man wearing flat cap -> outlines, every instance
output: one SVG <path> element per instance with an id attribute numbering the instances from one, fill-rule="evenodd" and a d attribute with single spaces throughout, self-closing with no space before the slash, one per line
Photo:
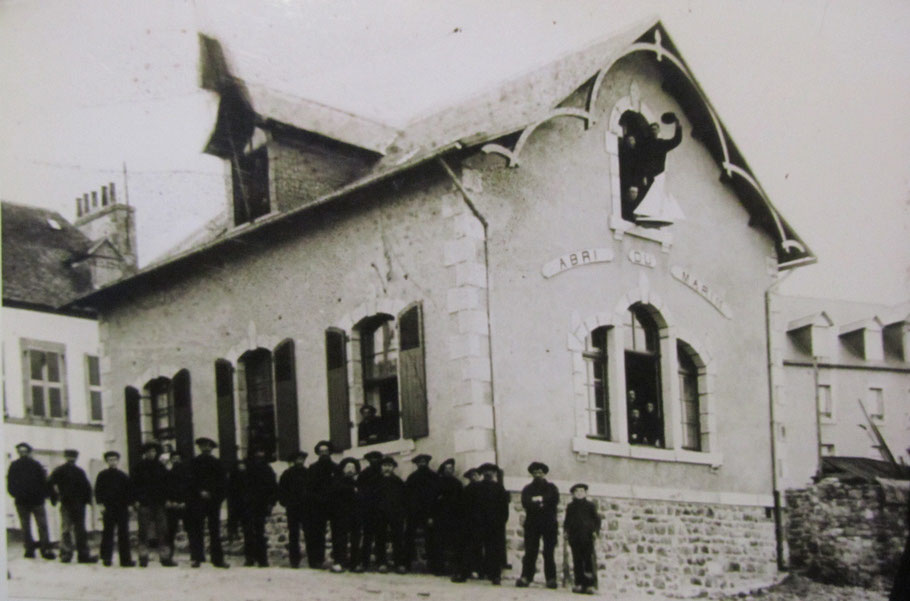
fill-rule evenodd
<path id="1" fill-rule="evenodd" d="M 228 568 L 229 564 L 225 563 L 221 540 L 220 515 L 221 506 L 226 496 L 227 478 L 225 470 L 221 462 L 211 454 L 218 445 L 209 437 L 200 437 L 195 442 L 201 452 L 193 458 L 190 465 L 190 471 L 192 475 L 192 485 L 188 502 L 188 518 L 191 525 L 189 535 L 190 543 L 191 567 L 198 568 L 205 559 L 205 537 L 206 525 L 208 530 L 212 565 L 221 568 Z"/>
<path id="2" fill-rule="evenodd" d="M 278 484 L 278 501 L 285 507 L 287 520 L 289 561 L 292 568 L 298 568 L 301 560 L 300 545 L 300 531 L 305 528 L 305 514 L 304 505 L 307 486 L 307 469 L 304 464 L 308 454 L 303 451 L 297 451 L 288 457 L 289 467 L 281 474 Z"/>
<path id="3" fill-rule="evenodd" d="M 404 574 L 407 570 L 405 550 L 403 540 L 406 511 L 406 496 L 404 482 L 393 472 L 397 467 L 397 463 L 392 457 L 386 456 L 381 461 L 381 478 L 377 485 L 377 501 L 376 558 L 379 573 L 384 573 L 388 571 L 386 560 L 386 542 L 391 541 L 393 553 L 393 560 L 396 572 Z"/>
<path id="4" fill-rule="evenodd" d="M 450 572 L 458 565 L 460 560 L 458 554 L 461 547 L 459 540 L 462 529 L 461 524 L 462 519 L 461 500 L 463 486 L 459 478 L 455 474 L 455 461 L 452 457 L 442 462 L 437 470 L 438 476 L 437 491 L 432 510 L 433 526 L 432 553 L 427 553 L 439 563 L 428 566 L 431 572 L 440 575 Z"/>
<path id="5" fill-rule="evenodd" d="M 331 515 L 331 488 L 337 472 L 337 466 L 331 458 L 333 446 L 330 441 L 322 440 L 315 445 L 314 451 L 317 456 L 316 462 L 310 465 L 307 472 L 307 491 L 305 507 L 306 517 L 305 541 L 309 568 L 322 569 L 326 562 L 326 528 Z"/>
<path id="6" fill-rule="evenodd" d="M 378 504 L 378 488 L 382 478 L 381 467 L 382 453 L 378 451 L 371 451 L 363 455 L 368 464 L 357 477 L 357 483 L 363 503 L 363 517 L 362 550 L 361 554 L 362 560 L 362 568 L 367 571 L 370 567 L 370 561 L 374 545 L 379 517 L 377 508 Z"/>
<path id="7" fill-rule="evenodd" d="M 331 519 L 333 572 L 342 572 L 346 570 L 361 572 L 360 545 L 362 526 L 362 499 L 357 484 L 357 477 L 360 472 L 360 463 L 355 457 L 345 457 L 338 465 L 339 474 L 333 482 L 331 494 L 332 515 Z"/>
<path id="8" fill-rule="evenodd" d="M 102 515 L 103 527 L 100 554 L 104 565 L 110 567 L 112 563 L 114 540 L 114 530 L 117 530 L 118 553 L 121 567 L 131 567 L 135 565 L 131 557 L 129 535 L 129 507 L 132 500 L 132 491 L 130 477 L 118 468 L 120 453 L 112 450 L 104 453 L 103 457 L 108 467 L 97 474 L 94 491 L 96 503 L 105 506 Z"/>
<path id="9" fill-rule="evenodd" d="M 361 420 L 358 426 L 358 440 L 360 446 L 371 445 L 382 441 L 381 437 L 383 433 L 383 422 L 377 415 L 376 408 L 369 404 L 365 404 L 360 407 Z"/>
<path id="10" fill-rule="evenodd" d="M 557 508 L 559 501 L 559 492 L 556 486 L 545 479 L 549 469 L 545 464 L 535 461 L 528 466 L 528 471 L 533 477 L 532 482 L 524 487 L 521 495 L 522 505 L 525 511 L 524 532 L 524 541 L 525 553 L 522 564 L 522 575 L 516 582 L 517 587 L 526 587 L 533 581 L 541 537 L 543 540 L 543 548 L 544 570 L 547 588 L 555 589 L 557 585 L 557 577 L 555 559 L 555 549 L 558 538 Z"/>
<path id="11" fill-rule="evenodd" d="M 504 540 L 503 533 L 508 520 L 510 496 L 501 483 L 495 480 L 499 469 L 497 465 L 487 462 L 477 469 L 482 475 L 482 480 L 469 484 L 464 493 L 468 529 L 478 542 L 480 547 L 479 553 L 483 559 L 483 575 L 495 585 L 499 585 L 501 581 L 502 560 Z M 461 573 L 452 578 L 454 582 L 464 582 L 474 560 L 471 556 L 478 552 L 474 546 L 473 550 L 469 544 Z"/>
<path id="12" fill-rule="evenodd" d="M 576 483 L 570 490 L 573 497 L 567 506 L 564 521 L 564 531 L 572 552 L 574 572 L 574 580 L 573 593 L 593 594 L 597 584 L 594 540 L 601 527 L 601 519 L 596 507 L 587 497 L 588 485 L 583 483 Z"/>
<path id="13" fill-rule="evenodd" d="M 61 518 L 61 538 L 60 545 L 62 562 L 69 563 L 75 550 L 78 563 L 96 563 L 98 558 L 90 554 L 85 523 L 86 505 L 90 503 L 92 498 L 92 488 L 84 470 L 75 464 L 79 452 L 71 448 L 64 451 L 65 463 L 57 467 L 52 473 L 49 479 L 51 490 L 51 500 L 53 505 L 59 498 Z"/>
<path id="14" fill-rule="evenodd" d="M 405 563 L 409 570 L 416 556 L 416 535 L 418 531 L 423 531 L 429 571 L 438 571 L 439 558 L 435 555 L 436 547 L 432 544 L 433 538 L 433 527 L 432 512 L 438 491 L 438 475 L 428 467 L 432 457 L 426 454 L 420 454 L 411 459 L 416 468 L 407 478 L 405 482 L 407 510 L 405 537 Z"/>
<path id="15" fill-rule="evenodd" d="M 168 491 L 168 471 L 159 459 L 162 449 L 159 443 L 150 440 L 141 446 L 142 457 L 132 468 L 132 484 L 137 516 L 137 535 L 139 567 L 147 567 L 149 562 L 150 548 L 153 544 L 157 546 L 159 559 L 163 566 L 172 568 L 176 565 L 172 560 L 168 543 L 167 517 L 165 507 Z"/>
<path id="16" fill-rule="evenodd" d="M 34 558 L 36 545 L 32 537 L 31 520 L 33 516 L 37 526 L 42 557 L 51 560 L 57 558 L 50 546 L 45 505 L 49 490 L 45 468 L 31 456 L 32 448 L 28 443 L 21 442 L 15 446 L 19 458 L 10 463 L 7 480 L 7 490 L 14 499 L 24 539 L 25 558 Z"/>

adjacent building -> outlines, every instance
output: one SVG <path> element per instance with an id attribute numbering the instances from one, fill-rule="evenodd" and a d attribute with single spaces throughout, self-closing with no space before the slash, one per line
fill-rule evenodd
<path id="1" fill-rule="evenodd" d="M 293 67 L 293 57 L 245 51 L 241 38 L 225 49 L 214 37 L 202 37 L 202 84 L 220 97 L 218 117 L 206 151 L 224 159 L 229 181 L 226 212 L 232 221 L 195 245 L 68 305 L 98 312 L 101 322 L 101 378 L 106 399 L 105 436 L 133 460 L 142 441 L 153 437 L 191 454 L 196 436 L 216 437 L 223 460 L 233 461 L 255 444 L 269 448 L 275 461 L 328 437 L 341 455 L 359 457 L 375 449 L 405 460 L 417 453 L 456 457 L 460 471 L 488 460 L 503 467 L 508 489 L 521 490 L 530 461 L 544 460 L 563 494 L 574 481 L 587 481 L 605 516 L 601 585 L 604 590 L 696 592 L 750 588 L 776 578 L 775 499 L 780 484 L 773 469 L 766 294 L 781 271 L 814 261 L 813 255 L 770 202 L 662 25 L 650 21 L 399 129 L 300 99 L 283 79 L 264 81 L 255 58 L 267 61 L 271 73 Z M 520 506 L 513 505 L 510 534 L 520 533 Z"/>
<path id="2" fill-rule="evenodd" d="M 34 447 L 34 456 L 50 470 L 63 462 L 63 449 L 74 448 L 80 450 L 79 464 L 92 475 L 103 467 L 105 403 L 108 398 L 103 391 L 101 376 L 102 369 L 97 318 L 93 312 L 75 309 L 61 309 L 62 305 L 135 270 L 133 209 L 117 202 L 113 183 L 77 200 L 78 219 L 74 226 L 54 211 L 2 201 L 2 261 L 3 292 L 2 315 L 3 435 L 6 458 L 16 458 L 14 446 L 24 440 Z"/>

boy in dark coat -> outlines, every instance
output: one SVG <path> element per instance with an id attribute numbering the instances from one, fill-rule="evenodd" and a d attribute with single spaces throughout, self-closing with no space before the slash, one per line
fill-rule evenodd
<path id="1" fill-rule="evenodd" d="M 290 456 L 288 460 L 291 464 L 281 475 L 278 485 L 278 500 L 286 510 L 288 533 L 288 539 L 289 561 L 292 568 L 298 568 L 301 560 L 300 547 L 300 532 L 305 526 L 304 500 L 307 486 L 307 470 L 304 463 L 308 455 L 305 451 L 298 451 Z"/>
<path id="2" fill-rule="evenodd" d="M 392 457 L 384 457 L 381 463 L 381 478 L 377 484 L 377 498 L 376 559 L 379 573 L 385 573 L 389 570 L 386 561 L 386 540 L 392 541 L 393 559 L 396 571 L 402 574 L 407 572 L 405 551 L 403 543 L 403 532 L 406 509 L 406 496 L 404 482 L 394 473 L 397 463 Z"/>
<path id="3" fill-rule="evenodd" d="M 244 533 L 245 566 L 251 566 L 257 563 L 259 567 L 268 567 L 267 541 L 265 535 L 265 523 L 277 499 L 277 486 L 276 475 L 267 460 L 265 449 L 258 447 L 253 450 L 252 456 L 247 460 L 245 473 L 241 478 L 240 486 L 241 490 L 240 501 L 242 509 Z"/>
<path id="4" fill-rule="evenodd" d="M 375 540 L 378 521 L 378 486 L 382 478 L 380 463 L 383 457 L 382 453 L 375 451 L 370 451 L 364 457 L 368 462 L 368 466 L 361 471 L 357 478 L 357 484 L 362 500 L 362 545 L 361 549 L 362 559 L 362 569 L 369 570 Z"/>
<path id="5" fill-rule="evenodd" d="M 221 462 L 211 454 L 217 445 L 213 439 L 201 437 L 195 441 L 201 453 L 192 459 L 190 467 L 192 482 L 188 504 L 188 515 L 191 525 L 189 535 L 190 540 L 191 566 L 197 569 L 205 559 L 204 543 L 206 522 L 208 527 L 212 564 L 216 567 L 228 569 L 229 565 L 224 560 L 223 549 L 221 544 L 220 509 L 226 495 L 227 478 Z"/>
<path id="6" fill-rule="evenodd" d="M 75 547 L 78 563 L 96 563 L 99 558 L 91 555 L 88 546 L 85 518 L 86 505 L 92 501 L 92 487 L 84 471 L 75 464 L 79 452 L 72 449 L 64 450 L 66 462 L 55 469 L 49 479 L 51 490 L 51 501 L 54 505 L 59 498 L 61 517 L 61 562 L 70 563 Z"/>
<path id="7" fill-rule="evenodd" d="M 103 528 L 100 553 L 104 565 L 108 567 L 112 565 L 114 530 L 117 529 L 117 542 L 120 567 L 135 567 L 131 557 L 129 535 L 129 507 L 132 501 L 132 490 L 129 476 L 118 468 L 120 454 L 115 451 L 108 451 L 103 456 L 108 467 L 97 474 L 95 486 L 95 498 L 97 503 L 105 506 L 102 516 Z"/>
<path id="8" fill-rule="evenodd" d="M 51 549 L 48 532 L 46 512 L 44 503 L 48 495 L 47 475 L 43 466 L 31 456 L 32 448 L 28 443 L 22 442 L 15 446 L 19 457 L 9 465 L 7 486 L 9 494 L 15 499 L 15 504 L 24 540 L 25 558 L 34 558 L 36 544 L 32 537 L 31 520 L 33 515 L 37 525 L 42 558 L 51 560 L 57 557 Z"/>
<path id="9" fill-rule="evenodd" d="M 484 574 L 495 585 L 499 585 L 501 581 L 502 560 L 504 540 L 501 534 L 508 520 L 510 496 L 501 483 L 495 480 L 499 468 L 495 464 L 487 463 L 479 467 L 478 471 L 482 474 L 482 480 L 469 484 L 464 491 L 464 506 L 467 513 L 466 528 L 470 536 L 476 537 L 479 542 Z M 462 568 L 462 573 L 453 578 L 453 582 L 465 582 L 471 563 L 472 548 L 469 543 L 466 547 L 466 556 Z"/>
<path id="10" fill-rule="evenodd" d="M 439 569 L 439 560 L 434 547 L 431 543 L 434 527 L 432 517 L 432 511 L 437 495 L 438 475 L 428 467 L 432 457 L 423 453 L 413 458 L 412 462 L 418 467 L 406 478 L 405 485 L 407 500 L 407 524 L 405 534 L 405 550 L 406 556 L 405 565 L 410 569 L 416 556 L 416 536 L 418 529 L 423 532 L 429 570 L 436 573 Z"/>
<path id="11" fill-rule="evenodd" d="M 307 472 L 307 484 L 305 510 L 307 514 L 305 518 L 306 522 L 305 537 L 308 564 L 310 568 L 321 569 L 325 563 L 326 528 L 331 515 L 331 507 L 330 496 L 332 484 L 337 472 L 337 466 L 331 458 L 333 450 L 332 444 L 328 441 L 323 440 L 316 444 L 314 450 L 318 458 L 316 462 L 310 465 Z"/>
<path id="12" fill-rule="evenodd" d="M 165 481 L 166 497 L 165 508 L 167 523 L 167 543 L 170 550 L 170 556 L 173 560 L 175 552 L 175 539 L 181 523 L 188 534 L 189 528 L 187 514 L 187 504 L 192 484 L 192 476 L 189 469 L 188 463 L 183 460 L 182 454 L 178 451 L 172 451 L 169 460 L 165 466 L 168 472 Z"/>
<path id="13" fill-rule="evenodd" d="M 142 459 L 136 463 L 132 470 L 132 481 L 133 493 L 137 511 L 137 533 L 139 563 L 140 567 L 147 567 L 149 560 L 149 545 L 157 544 L 160 563 L 166 567 L 174 567 L 175 563 L 171 560 L 167 532 L 167 521 L 165 511 L 167 471 L 160 460 L 161 446 L 156 442 L 147 442 L 141 446 Z"/>
<path id="14" fill-rule="evenodd" d="M 574 499 L 567 505 L 564 522 L 564 529 L 572 552 L 574 571 L 574 583 L 573 592 L 578 593 L 594 594 L 596 583 L 596 564 L 594 540 L 601 527 L 601 519 L 594 504 L 586 498 L 588 487 L 585 483 L 577 483 L 570 489 Z"/>
<path id="15" fill-rule="evenodd" d="M 463 486 L 459 478 L 455 477 L 455 459 L 447 459 L 438 468 L 438 480 L 437 493 L 432 512 L 433 522 L 432 552 L 429 557 L 438 560 L 438 564 L 433 564 L 429 566 L 431 573 L 442 574 L 455 569 L 460 562 L 459 554 L 460 548 L 459 539 L 463 514 L 461 510 L 461 497 L 463 490 Z"/>
<path id="16" fill-rule="evenodd" d="M 517 587 L 527 587 L 533 581 L 541 537 L 543 541 L 543 549 L 544 569 L 547 588 L 557 589 L 555 551 L 558 538 L 557 510 L 559 501 L 559 493 L 557 487 L 545 479 L 549 467 L 540 462 L 535 461 L 528 466 L 528 471 L 533 477 L 532 482 L 523 488 L 521 496 L 522 504 L 525 511 L 524 532 L 525 554 L 523 560 L 521 577 L 515 582 Z"/>
<path id="17" fill-rule="evenodd" d="M 357 477 L 360 472 L 360 463 L 354 458 L 348 457 L 339 462 L 339 474 L 333 483 L 331 494 L 332 516 L 331 520 L 333 564 L 332 571 L 338 573 L 346 569 L 356 572 L 362 571 L 360 564 L 360 548 L 363 502 L 357 484 Z"/>

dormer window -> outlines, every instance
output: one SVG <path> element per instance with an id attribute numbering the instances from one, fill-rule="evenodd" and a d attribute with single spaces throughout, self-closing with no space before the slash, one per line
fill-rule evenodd
<path id="1" fill-rule="evenodd" d="M 263 147 L 248 154 L 236 156 L 232 163 L 232 176 L 234 215 L 234 221 L 235 225 L 251 222 L 258 218 L 269 213 L 271 209 L 270 205 L 267 149 Z"/>

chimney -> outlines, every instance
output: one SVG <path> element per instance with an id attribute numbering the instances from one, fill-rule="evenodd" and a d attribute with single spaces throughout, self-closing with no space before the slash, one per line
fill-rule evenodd
<path id="1" fill-rule="evenodd" d="M 98 190 L 83 194 L 82 198 L 77 198 L 77 218 L 74 225 L 94 244 L 106 239 L 118 253 L 114 253 L 105 245 L 99 246 L 95 256 L 86 258 L 92 267 L 93 282 L 97 286 L 135 271 L 137 267 L 135 208 L 124 204 L 117 204 L 114 182 L 100 188 L 100 204 Z"/>

